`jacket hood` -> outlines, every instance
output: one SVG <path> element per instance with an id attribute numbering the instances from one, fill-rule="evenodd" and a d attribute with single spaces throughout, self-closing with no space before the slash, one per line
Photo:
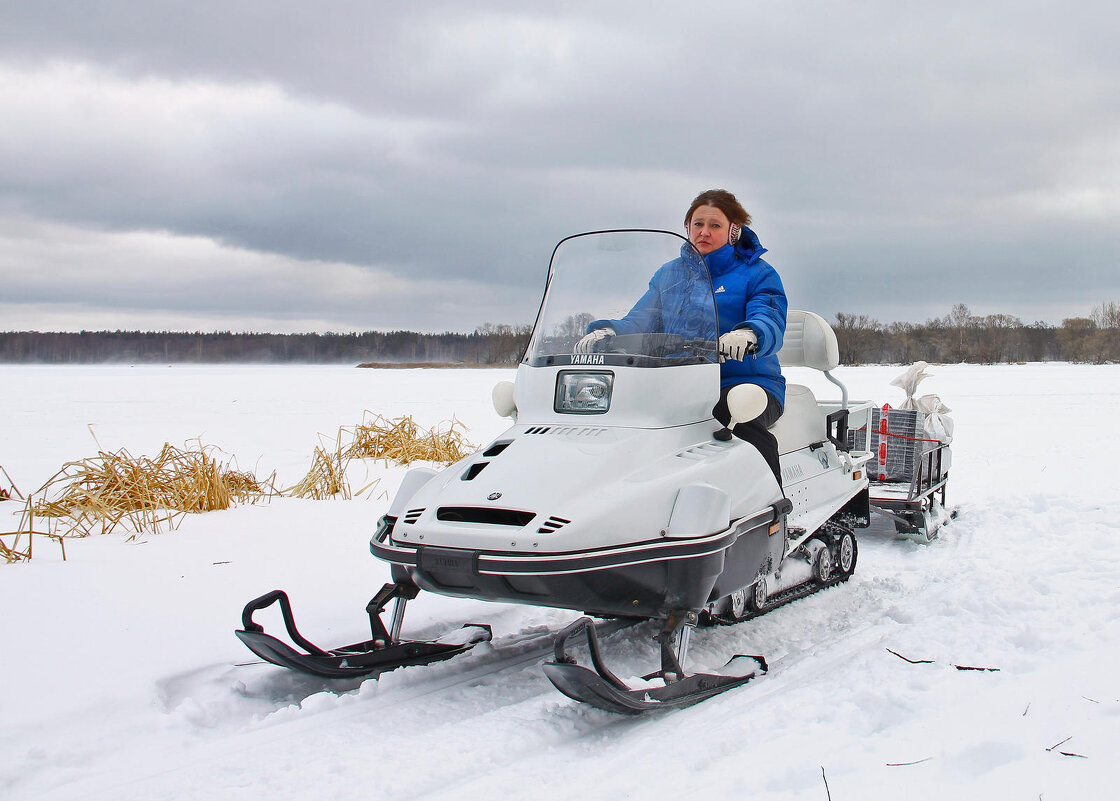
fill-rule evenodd
<path id="1" fill-rule="evenodd" d="M 726 245 L 710 253 L 703 257 L 711 275 L 718 276 L 730 269 L 735 261 L 740 260 L 749 265 L 757 261 L 768 250 L 761 245 L 756 233 L 748 227 L 744 226 L 741 230 L 740 238 L 734 246 Z M 682 246 L 682 256 L 691 260 L 695 258 L 695 250 L 690 243 Z"/>
<path id="2" fill-rule="evenodd" d="M 743 226 L 741 230 L 740 238 L 734 247 L 736 254 L 743 258 L 745 258 L 748 264 L 752 263 L 762 256 L 768 250 L 763 247 L 754 231 L 747 226 Z"/>

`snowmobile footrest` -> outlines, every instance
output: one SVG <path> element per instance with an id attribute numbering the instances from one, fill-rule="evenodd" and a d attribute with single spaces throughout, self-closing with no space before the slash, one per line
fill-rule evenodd
<path id="1" fill-rule="evenodd" d="M 681 676 L 667 676 L 663 671 L 644 677 L 645 687 L 633 688 L 620 679 L 603 664 L 593 622 L 586 617 L 573 622 L 558 635 L 555 647 L 555 660 L 544 664 L 544 672 L 557 689 L 571 698 L 610 712 L 632 715 L 654 710 L 677 708 L 693 704 L 743 684 L 767 671 L 767 664 L 761 656 L 734 656 L 718 673 L 700 673 Z M 566 651 L 567 639 L 585 632 L 594 670 L 579 665 Z"/>
<path id="2" fill-rule="evenodd" d="M 469 650 L 479 643 L 491 641 L 492 631 L 488 625 L 467 625 L 447 637 L 434 641 L 392 640 L 380 619 L 380 614 L 391 599 L 415 597 L 417 588 L 399 584 L 387 584 L 367 605 L 373 637 L 369 640 L 325 651 L 300 635 L 295 623 L 288 597 L 282 590 L 275 590 L 249 602 L 243 610 L 243 628 L 234 632 L 250 650 L 265 661 L 303 673 L 323 678 L 334 679 L 358 677 L 373 677 L 400 667 L 422 665 L 444 660 Z M 276 603 L 279 603 L 288 636 L 303 652 L 264 632 L 263 627 L 253 621 L 253 613 Z"/>

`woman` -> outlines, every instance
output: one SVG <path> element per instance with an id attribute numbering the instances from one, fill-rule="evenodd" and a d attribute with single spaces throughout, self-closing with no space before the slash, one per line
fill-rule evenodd
<path id="1" fill-rule="evenodd" d="M 786 320 L 787 302 L 782 283 L 775 269 L 760 257 L 766 251 L 748 226 L 751 218 L 732 193 L 722 190 L 708 190 L 695 197 L 684 219 L 689 240 L 705 260 L 716 300 L 721 368 L 721 393 L 712 415 L 725 426 L 734 425 L 731 433 L 757 447 L 781 485 L 777 441 L 767 429 L 781 416 L 784 406 L 785 383 L 776 354 L 782 346 Z M 676 261 L 664 265 L 650 282 L 650 289 L 622 321 L 596 320 L 589 325 L 589 332 L 576 346 L 576 352 L 589 352 L 597 341 L 611 334 L 651 329 L 646 323 L 662 309 L 677 308 L 677 300 L 668 303 L 665 294 L 669 286 L 678 287 L 680 282 L 669 282 L 663 277 L 680 273 Z M 686 245 L 680 261 L 689 259 Z"/>

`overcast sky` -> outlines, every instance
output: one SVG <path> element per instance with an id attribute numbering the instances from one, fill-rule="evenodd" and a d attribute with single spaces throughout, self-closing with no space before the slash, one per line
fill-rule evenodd
<path id="1" fill-rule="evenodd" d="M 167 329 L 256 331 L 471 330 L 485 322 L 527 323 L 534 318 L 552 247 L 563 235 L 609 226 L 680 229 L 690 198 L 705 188 L 726 187 L 742 199 L 795 307 L 920 322 L 965 302 L 975 314 L 1003 313 L 1056 323 L 1120 296 L 1120 6 L 1109 0 L 1078 2 L 713 2 L 502 0 L 387 2 L 0 0 L 0 330 Z"/>

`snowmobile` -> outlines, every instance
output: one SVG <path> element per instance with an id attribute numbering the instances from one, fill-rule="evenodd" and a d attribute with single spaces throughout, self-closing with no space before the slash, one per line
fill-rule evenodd
<path id="1" fill-rule="evenodd" d="M 401 637 L 405 605 L 421 591 L 468 598 L 575 610 L 584 614 L 560 633 L 544 673 L 564 695 L 615 712 L 630 713 L 683 706 L 743 684 L 766 670 L 764 658 L 738 654 L 721 670 L 691 673 L 686 669 L 690 631 L 697 625 L 734 624 L 848 578 L 857 566 L 856 528 L 870 525 L 869 484 L 865 468 L 871 452 L 852 450 L 848 430 L 868 426 L 870 403 L 850 404 L 843 384 L 830 374 L 839 363 L 836 336 L 821 316 L 791 309 L 779 361 L 818 369 L 841 390 L 840 400 L 819 401 L 806 386 L 788 385 L 784 414 L 771 429 L 779 442 L 781 485 L 754 446 L 733 437 L 711 414 L 720 392 L 715 293 L 702 258 L 685 238 L 671 232 L 637 229 L 581 233 L 560 241 L 552 255 L 542 303 L 515 382 L 501 382 L 492 393 L 497 412 L 514 420 L 510 428 L 485 447 L 441 471 L 420 466 L 408 471 L 369 543 L 374 556 L 391 564 L 391 581 L 368 604 L 372 639 L 327 651 L 299 635 L 286 594 L 274 591 L 248 603 L 238 635 L 251 650 L 269 662 L 321 677 L 374 676 L 401 666 L 426 664 L 455 656 L 491 639 L 490 628 L 473 624 L 433 642 Z M 611 672 L 603 659 L 593 618 L 657 622 L 661 666 L 634 687 Z M 681 308 L 662 310 L 643 333 L 603 336 L 589 351 L 576 348 L 592 320 L 621 318 L 643 294 L 656 267 L 679 257 L 694 265 L 682 274 Z M 278 601 L 292 646 L 264 632 L 252 615 Z M 572 655 L 574 641 L 586 637 L 592 666 L 582 666 Z M 387 626 L 381 617 L 391 600 L 395 604 Z"/>

